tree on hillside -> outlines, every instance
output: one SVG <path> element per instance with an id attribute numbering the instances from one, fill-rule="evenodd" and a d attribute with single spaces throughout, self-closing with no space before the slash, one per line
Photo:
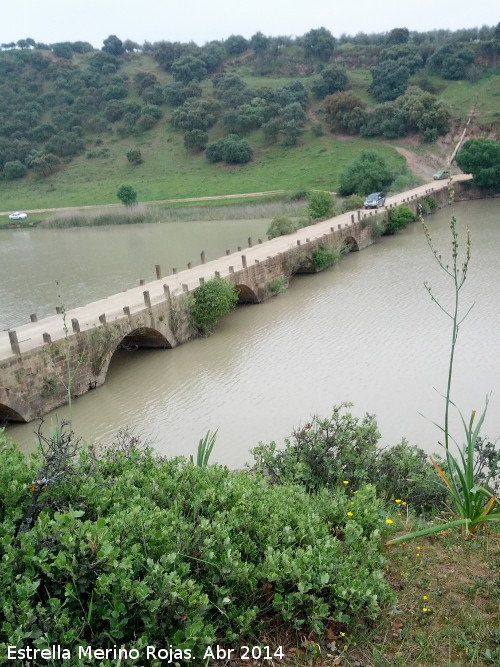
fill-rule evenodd
<path id="1" fill-rule="evenodd" d="M 40 176 L 47 176 L 53 173 L 58 170 L 61 164 L 60 158 L 53 154 L 49 153 L 45 153 L 31 160 L 30 166 L 32 170 Z"/>
<path id="2" fill-rule="evenodd" d="M 205 150 L 208 142 L 208 135 L 205 131 L 198 129 L 193 130 L 189 131 L 184 134 L 184 145 L 187 150 L 195 152 L 199 152 Z"/>
<path id="3" fill-rule="evenodd" d="M 329 60 L 335 48 L 336 40 L 333 36 L 330 31 L 323 27 L 311 30 L 303 36 L 302 40 L 306 56 L 316 58 L 325 61 Z"/>
<path id="4" fill-rule="evenodd" d="M 449 43 L 437 49 L 427 61 L 426 65 L 430 72 L 438 72 L 444 79 L 457 80 L 465 77 L 469 66 L 474 62 L 475 56 L 473 51 L 469 48 L 465 48 L 459 44 Z"/>
<path id="5" fill-rule="evenodd" d="M 119 188 L 117 192 L 117 196 L 120 201 L 126 206 L 131 206 L 137 203 L 137 193 L 135 189 L 130 185 L 123 184 Z"/>
<path id="6" fill-rule="evenodd" d="M 456 162 L 462 171 L 473 174 L 473 183 L 480 187 L 495 188 L 500 188 L 500 144 L 496 141 L 483 138 L 467 140 L 456 156 Z"/>
<path id="7" fill-rule="evenodd" d="M 140 150 L 138 149 L 130 149 L 126 154 L 127 159 L 130 164 L 134 165 L 138 165 L 142 163 L 143 161 L 142 155 Z"/>
<path id="8" fill-rule="evenodd" d="M 380 191 L 386 189 L 393 180 L 393 176 L 385 160 L 378 152 L 371 150 L 363 150 L 353 162 L 345 168 L 340 177 L 338 192 L 343 196 L 354 194 L 366 195 L 372 192 Z"/>
<path id="9" fill-rule="evenodd" d="M 259 31 L 253 35 L 250 39 L 250 46 L 254 51 L 256 53 L 261 54 L 266 50 L 270 43 L 270 39 L 263 34 L 263 33 Z"/>
<path id="10" fill-rule="evenodd" d="M 122 41 L 115 35 L 109 35 L 103 42 L 103 46 L 102 51 L 109 54 L 116 56 L 124 55 L 123 54 L 125 51 Z"/>
<path id="11" fill-rule="evenodd" d="M 189 55 L 181 57 L 173 62 L 171 68 L 171 72 L 173 77 L 176 82 L 180 82 L 187 84 L 193 81 L 197 82 L 203 80 L 207 74 L 207 68 L 205 62 L 199 58 Z"/>
<path id="12" fill-rule="evenodd" d="M 372 81 L 370 91 L 374 98 L 382 102 L 394 100 L 405 92 L 408 85 L 408 81 L 410 73 L 407 67 L 394 60 L 388 60 L 371 69 Z"/>
<path id="13" fill-rule="evenodd" d="M 439 100 L 432 94 L 421 90 L 416 86 L 410 86 L 403 95 L 396 100 L 396 106 L 403 113 L 408 131 L 421 133 L 425 139 L 431 135 L 435 135 L 434 138 L 447 133 L 449 129 L 449 123 L 451 116 L 451 110 L 447 104 Z"/>
<path id="14" fill-rule="evenodd" d="M 244 37 L 240 35 L 230 35 L 224 43 L 224 47 L 226 51 L 229 55 L 238 55 L 242 53 L 248 49 L 249 45 L 248 41 Z"/>
<path id="15" fill-rule="evenodd" d="M 330 95 L 325 98 L 323 104 L 323 110 L 326 122 L 332 132 L 337 131 L 347 131 L 353 134 L 358 132 L 365 119 L 364 109 L 365 105 L 353 92 L 348 90 Z"/>
<path id="16" fill-rule="evenodd" d="M 398 44 L 389 47 L 383 50 L 380 55 L 380 61 L 395 61 L 400 65 L 405 66 L 411 74 L 413 74 L 422 68 L 424 63 L 423 58 L 416 45 L 412 44 Z"/>
<path id="17" fill-rule="evenodd" d="M 347 74 L 345 69 L 336 65 L 329 65 L 323 69 L 320 75 L 313 82 L 312 87 L 312 91 L 316 98 L 321 99 L 327 96 L 347 89 L 349 85 Z"/>
<path id="18" fill-rule="evenodd" d="M 6 162 L 4 166 L 4 176 L 6 180 L 12 180 L 22 178 L 26 175 L 27 171 L 26 167 L 20 160 L 15 160 Z"/>
<path id="19" fill-rule="evenodd" d="M 409 40 L 409 30 L 406 28 L 393 28 L 389 33 L 386 39 L 386 43 L 391 45 L 396 44 L 406 44 Z"/>

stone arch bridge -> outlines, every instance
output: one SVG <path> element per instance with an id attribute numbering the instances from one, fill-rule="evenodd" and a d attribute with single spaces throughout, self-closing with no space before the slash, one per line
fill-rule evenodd
<path id="1" fill-rule="evenodd" d="M 174 348 L 197 335 L 190 326 L 188 294 L 203 282 L 217 276 L 227 279 L 238 289 L 239 303 L 259 303 L 278 293 L 295 272 L 316 272 L 311 262 L 313 251 L 321 245 L 332 249 L 344 244 L 352 251 L 360 250 L 373 243 L 371 216 L 375 213 L 358 210 L 300 229 L 294 234 L 254 244 L 249 238 L 248 247 L 207 262 L 202 251 L 199 265 L 163 277 L 160 266 L 156 267 L 157 279 L 120 293 L 75 309 L 38 320 L 35 314 L 31 316 L 31 322 L 8 332 L 0 332 L 0 424 L 9 421 L 30 421 L 68 402 L 68 384 L 72 396 L 78 396 L 103 384 L 113 355 L 119 347 Z M 428 185 L 389 199 L 382 214 L 386 216 L 391 207 L 404 203 L 416 209 L 420 197 L 431 195 L 436 198 L 439 208 L 447 202 L 447 182 Z"/>

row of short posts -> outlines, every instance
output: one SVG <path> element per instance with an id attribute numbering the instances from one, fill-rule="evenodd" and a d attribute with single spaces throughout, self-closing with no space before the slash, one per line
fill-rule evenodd
<path id="1" fill-rule="evenodd" d="M 16 330 L 14 330 L 8 332 L 12 353 L 18 356 L 21 354 Z M 75 333 L 80 333 L 80 325 L 77 318 L 71 318 L 72 331 Z M 151 310 L 151 301 L 149 291 L 144 291 L 143 294 L 145 306 Z M 163 276 L 161 265 L 157 264 L 155 266 L 156 279 L 160 280 Z M 52 343 L 50 333 L 43 333 L 43 340 L 45 344 Z M 164 293 L 166 299 L 170 299 L 170 290 L 168 285 L 164 284 Z M 247 260 L 246 255 L 241 255 L 242 268 L 247 269 Z M 201 264 L 206 264 L 206 259 L 205 250 L 200 252 Z M 129 306 L 125 306 L 123 309 L 124 314 L 130 319 L 131 315 Z M 102 325 L 106 324 L 106 314 L 101 314 L 98 319 Z M 34 323 L 38 321 L 37 313 L 30 314 L 30 321 Z M 253 247 L 252 237 L 248 237 L 248 248 Z M 182 284 L 183 292 L 187 293 L 189 289 L 187 284 Z M 55 313 L 62 314 L 62 308 L 57 305 Z M 146 285 L 146 280 L 140 278 L 140 286 Z M 234 267 L 230 265 L 229 270 L 230 275 L 234 273 Z M 199 277 L 200 284 L 205 283 L 205 278 Z M 232 254 L 230 250 L 226 248 L 226 256 Z M 173 275 L 177 274 L 178 268 L 173 268 Z M 190 261 L 187 266 L 188 270 L 192 268 L 192 264 Z M 236 251 L 241 252 L 243 247 L 238 246 Z M 220 272 L 216 271 L 215 276 L 220 278 Z M 262 244 L 263 240 L 259 238 L 257 243 Z M 352 222 L 354 222 L 354 216 L 352 216 Z M 300 240 L 296 243 L 300 246 Z M 341 229 L 340 223 L 337 228 Z M 358 210 L 358 220 L 360 213 Z M 335 231 L 332 226 L 331 231 Z M 308 238 L 305 242 L 309 242 Z"/>

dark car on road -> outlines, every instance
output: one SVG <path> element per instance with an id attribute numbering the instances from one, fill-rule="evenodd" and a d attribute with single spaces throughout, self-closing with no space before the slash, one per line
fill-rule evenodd
<path id="1" fill-rule="evenodd" d="M 385 202 L 386 196 L 384 192 L 377 192 L 368 195 L 365 200 L 364 205 L 365 209 L 372 208 L 379 208 L 380 206 L 384 206 Z"/>

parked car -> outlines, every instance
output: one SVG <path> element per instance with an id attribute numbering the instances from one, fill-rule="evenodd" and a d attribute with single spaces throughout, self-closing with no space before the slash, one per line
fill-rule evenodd
<path id="1" fill-rule="evenodd" d="M 384 192 L 377 192 L 368 195 L 365 200 L 364 205 L 365 209 L 372 208 L 378 208 L 385 205 L 386 196 Z"/>
<path id="2" fill-rule="evenodd" d="M 442 170 L 440 170 L 436 172 L 433 176 L 434 181 L 435 180 L 439 180 L 448 178 L 452 175 L 451 174 L 450 170 L 446 169 Z"/>
<path id="3" fill-rule="evenodd" d="M 22 220 L 27 218 L 27 214 L 23 212 L 14 212 L 9 215 L 9 219 L 12 220 Z"/>

